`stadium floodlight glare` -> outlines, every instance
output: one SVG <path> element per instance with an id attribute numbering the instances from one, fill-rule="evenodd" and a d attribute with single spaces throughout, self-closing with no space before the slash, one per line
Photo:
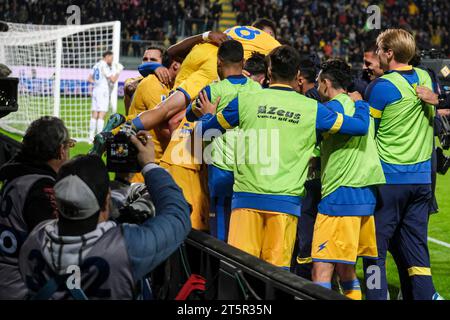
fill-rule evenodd
<path id="1" fill-rule="evenodd" d="M 0 126 L 6 130 L 23 135 L 30 122 L 43 115 L 53 115 L 62 118 L 74 138 L 81 141 L 87 141 L 89 134 L 89 124 L 91 109 L 91 97 L 92 85 L 88 84 L 87 79 L 92 67 L 102 58 L 102 54 L 107 50 L 112 50 L 114 54 L 114 63 L 118 63 L 120 46 L 120 21 L 81 25 L 42 25 L 20 24 L 5 22 L 8 27 L 7 32 L 0 32 L 0 62 L 6 65 L 13 71 L 12 76 L 19 78 L 19 110 L 0 120 Z M 111 92 L 111 108 L 114 113 L 117 109 L 117 90 L 118 86 L 116 81 Z"/>

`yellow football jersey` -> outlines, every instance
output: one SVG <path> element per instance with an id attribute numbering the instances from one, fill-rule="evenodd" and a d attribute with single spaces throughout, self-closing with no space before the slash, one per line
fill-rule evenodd
<path id="1" fill-rule="evenodd" d="M 200 136 L 197 142 L 195 139 L 195 135 L 192 134 L 195 124 L 186 120 L 185 116 L 177 129 L 172 134 L 171 139 L 160 161 L 171 165 L 175 165 L 197 171 L 200 171 L 200 167 L 202 162 L 202 141 Z"/>
<path id="2" fill-rule="evenodd" d="M 267 33 L 261 30 L 254 27 L 248 26 L 235 26 L 225 31 L 226 34 L 233 39 L 239 41 L 243 45 L 244 53 L 244 58 L 248 59 L 254 51 L 266 55 L 272 51 L 275 48 L 281 45 L 277 40 Z"/>
<path id="3" fill-rule="evenodd" d="M 192 132 L 194 129 L 194 123 L 188 122 L 184 117 L 177 130 L 173 132 L 171 140 L 165 151 L 161 160 L 160 165 L 170 173 L 177 184 L 181 188 L 186 199 L 192 207 L 191 218 L 192 228 L 199 230 L 208 230 L 209 226 L 208 222 L 209 212 L 209 199 L 207 181 L 207 173 L 206 166 L 201 165 L 202 155 L 202 143 L 201 139 L 194 142 Z"/>
<path id="4" fill-rule="evenodd" d="M 134 82 L 134 81 L 138 80 L 139 82 L 143 80 L 145 78 L 142 76 L 138 76 L 136 77 L 128 78 L 124 81 L 124 85 L 126 85 L 130 82 Z"/>
<path id="5" fill-rule="evenodd" d="M 137 87 L 130 107 L 129 114 L 132 115 L 136 115 L 144 111 L 153 109 L 157 105 L 168 97 L 170 89 L 160 82 L 155 75 L 149 75 L 141 81 Z M 155 147 L 155 160 L 158 164 L 168 143 L 161 135 L 158 130 L 149 130 Z"/>
<path id="6" fill-rule="evenodd" d="M 183 92 L 189 100 L 194 100 L 198 94 L 205 86 L 214 81 L 219 79 L 217 72 L 217 55 L 218 47 L 209 43 L 204 43 L 194 46 L 181 65 L 180 70 L 175 80 L 174 87 Z"/>
<path id="7" fill-rule="evenodd" d="M 161 159 L 161 166 L 167 169 L 172 175 L 177 184 L 181 187 L 186 198 L 193 208 L 191 219 L 193 227 L 197 229 L 205 229 L 205 220 L 207 225 L 207 218 L 209 209 L 208 200 L 207 174 L 205 174 L 205 166 L 201 166 L 202 158 L 202 141 L 194 141 L 191 134 L 195 124 L 188 122 L 185 117 L 174 134 Z M 217 55 L 218 47 L 209 43 L 203 43 L 195 46 L 183 61 L 173 87 L 184 93 L 188 100 L 194 100 L 203 88 L 219 78 L 217 72 Z M 244 50 L 244 58 L 248 59 L 254 51 L 267 55 L 273 48 L 280 46 L 280 43 L 268 34 L 256 28 L 239 26 L 227 30 L 228 36 L 242 43 Z"/>
<path id="8" fill-rule="evenodd" d="M 186 57 L 181 66 L 180 71 L 176 78 L 174 87 L 183 92 L 190 101 L 194 100 L 200 91 L 207 85 L 214 81 L 219 79 L 217 72 L 217 55 L 218 47 L 209 43 L 203 43 L 195 46 Z M 267 33 L 254 27 L 246 26 L 237 26 L 224 31 L 229 37 L 240 42 L 243 46 L 244 52 L 244 58 L 248 59 L 251 55 L 255 51 L 266 55 L 281 44 L 278 41 Z"/>

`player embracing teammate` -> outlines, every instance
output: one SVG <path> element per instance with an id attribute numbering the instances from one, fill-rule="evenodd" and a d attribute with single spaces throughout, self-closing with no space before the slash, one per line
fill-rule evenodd
<path id="1" fill-rule="evenodd" d="M 381 270 L 381 286 L 368 285 L 367 299 L 386 299 L 388 294 L 386 276 L 386 251 L 391 253 L 398 267 L 403 298 L 425 300 L 441 298 L 434 288 L 431 273 L 427 237 L 430 200 L 432 196 L 431 185 L 431 159 L 433 144 L 433 127 L 434 107 L 420 100 L 415 91 L 416 86 L 425 86 L 432 90 L 432 81 L 428 73 L 421 69 L 411 67 L 410 62 L 416 51 L 415 40 L 411 34 L 401 29 L 388 29 L 380 34 L 377 39 L 377 52 L 384 75 L 372 82 L 366 90 L 366 98 L 371 106 L 371 113 L 375 120 L 376 135 L 375 139 L 381 163 L 386 179 L 386 185 L 379 187 L 378 208 L 375 213 L 375 218 L 378 254 L 378 260 L 365 261 L 366 276 L 370 278 L 370 266 L 374 265 Z"/>
<path id="2" fill-rule="evenodd" d="M 403 298 L 408 299 L 439 299 L 432 282 L 427 241 L 428 211 L 431 194 L 431 154 L 433 142 L 433 107 L 421 101 L 414 90 L 416 86 L 432 87 L 430 78 L 426 72 L 408 65 L 416 50 L 413 36 L 401 29 L 390 29 L 380 34 L 377 40 L 377 55 L 385 74 L 370 84 L 365 95 L 366 103 L 359 94 L 347 93 L 351 82 L 351 68 L 342 60 L 331 60 L 323 64 L 318 79 L 318 91 L 324 104 L 299 94 L 300 56 L 293 47 L 283 46 L 264 32 L 253 27 L 234 27 L 226 32 L 231 41 L 220 40 L 220 49 L 208 41 L 208 32 L 196 38 L 197 43 L 183 61 L 175 81 L 175 92 L 155 107 L 136 116 L 131 122 L 136 130 L 150 129 L 176 118 L 182 119 L 161 159 L 162 164 L 172 175 L 192 207 L 191 221 L 194 228 L 204 230 L 208 229 L 208 188 L 217 236 L 238 248 L 282 268 L 289 269 L 296 236 L 297 223 L 305 196 L 305 184 L 309 163 L 316 147 L 320 144 L 322 194 L 313 231 L 311 254 L 314 265 L 311 279 L 319 285 L 330 288 L 333 273 L 337 274 L 344 293 L 352 299 L 362 299 L 361 288 L 354 267 L 358 257 L 363 257 L 365 270 L 368 299 L 387 299 L 386 254 L 389 249 L 399 269 Z M 176 149 L 192 149 L 186 142 L 196 133 L 205 134 L 210 128 L 225 133 L 225 137 L 213 139 L 214 162 L 218 152 L 235 159 L 230 166 L 222 167 L 216 161 L 209 166 L 207 175 L 202 162 L 178 162 Z M 244 61 L 254 50 L 267 55 L 269 88 L 261 88 L 240 75 Z M 274 170 L 267 170 L 267 163 L 240 162 L 240 151 L 247 155 L 256 152 L 276 152 Z M 260 140 L 257 144 L 248 144 L 240 138 L 251 132 L 277 132 L 276 149 L 271 141 Z M 380 286 L 369 285 L 372 270 L 378 270 Z M 233 131 L 237 141 L 230 144 L 224 144 Z M 106 75 L 109 82 L 116 76 Z M 219 77 L 223 81 L 210 84 Z"/>

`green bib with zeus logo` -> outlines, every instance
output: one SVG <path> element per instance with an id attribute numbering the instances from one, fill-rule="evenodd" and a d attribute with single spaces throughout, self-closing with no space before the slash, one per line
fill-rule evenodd
<path id="1" fill-rule="evenodd" d="M 374 135 L 374 120 L 370 117 L 370 124 L 368 134 L 364 136 L 353 136 L 341 134 L 327 135 L 322 142 L 321 147 L 321 163 L 322 173 L 321 177 L 322 187 L 322 199 L 338 188 L 343 186 L 350 187 L 363 187 L 385 183 L 385 179 L 384 175 L 377 151 Z M 352 99 L 346 94 L 340 94 L 333 99 L 339 101 L 343 107 L 345 116 L 353 116 L 355 109 L 355 105 Z"/>
<path id="2" fill-rule="evenodd" d="M 317 101 L 306 97 L 286 88 L 278 89 L 268 88 L 255 93 L 243 93 L 238 95 L 239 115 L 239 128 L 235 153 L 235 166 L 234 171 L 235 183 L 233 188 L 234 192 L 244 192 L 260 194 L 275 195 L 303 196 L 309 161 L 314 149 L 316 141 L 316 133 Z"/>
<path id="3" fill-rule="evenodd" d="M 402 98 L 394 103 L 387 105 L 383 111 L 378 131 L 376 137 L 377 146 L 380 159 L 387 163 L 408 165 L 422 162 L 431 158 L 433 139 L 433 129 L 434 107 L 421 101 L 416 94 L 415 89 L 417 85 L 425 86 L 432 90 L 432 80 L 427 72 L 418 68 L 414 68 L 419 78 L 419 83 L 411 85 L 402 75 L 397 72 L 393 72 L 383 75 L 382 78 L 391 82 L 399 91 Z"/>
<path id="4" fill-rule="evenodd" d="M 247 81 L 243 84 L 238 83 L 234 84 L 227 79 L 210 84 L 210 88 L 211 102 L 215 102 L 219 96 L 221 98 L 216 113 L 218 113 L 224 109 L 232 100 L 236 98 L 237 94 L 241 92 L 252 92 L 262 90 L 260 84 L 247 77 Z M 234 163 L 234 153 L 237 129 L 231 129 L 233 130 L 228 130 L 222 135 L 213 139 L 211 143 L 211 161 L 213 165 L 223 170 L 233 171 Z"/>

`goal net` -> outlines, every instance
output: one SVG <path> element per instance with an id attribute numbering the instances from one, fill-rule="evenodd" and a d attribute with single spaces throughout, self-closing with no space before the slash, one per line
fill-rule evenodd
<path id="1" fill-rule="evenodd" d="M 120 21 L 84 25 L 40 25 L 20 24 L 4 22 L 8 27 L 7 32 L 0 32 L 0 62 L 8 66 L 14 72 L 11 76 L 19 78 L 19 110 L 0 120 L 0 126 L 8 131 L 20 134 L 24 133 L 30 122 L 44 115 L 53 115 L 63 119 L 72 137 L 81 141 L 87 141 L 89 134 L 89 123 L 90 117 L 92 85 L 87 82 L 88 76 L 95 64 L 101 59 L 104 52 L 110 49 L 114 54 L 114 63 L 118 62 L 120 46 Z M 114 113 L 117 108 L 117 81 L 111 92 L 111 107 Z"/>

